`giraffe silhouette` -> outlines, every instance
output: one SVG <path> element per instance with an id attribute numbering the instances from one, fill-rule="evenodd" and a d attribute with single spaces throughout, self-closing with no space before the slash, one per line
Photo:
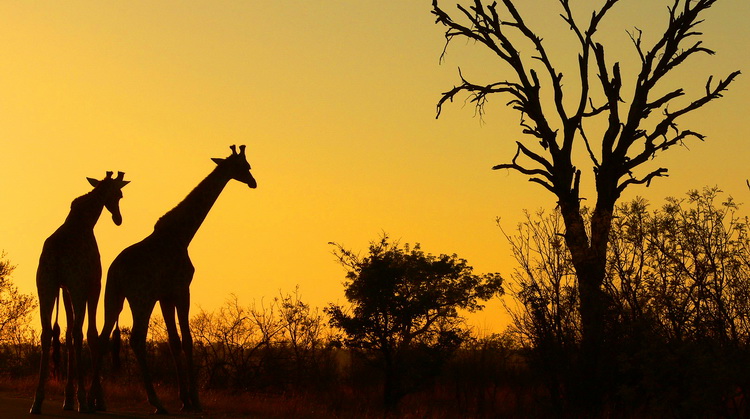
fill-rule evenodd
<path id="1" fill-rule="evenodd" d="M 63 408 L 67 410 L 74 410 L 74 380 L 77 379 L 77 396 L 79 412 L 88 411 L 84 381 L 85 376 L 81 356 L 83 336 L 82 330 L 87 308 L 89 315 L 87 334 L 88 343 L 93 358 L 97 352 L 96 311 L 100 293 L 102 271 L 100 257 L 93 229 L 105 207 L 109 211 L 115 224 L 119 226 L 122 222 L 119 205 L 122 194 L 121 189 L 130 181 L 124 181 L 124 172 L 118 172 L 118 178 L 112 178 L 112 172 L 108 172 L 103 180 L 86 178 L 95 189 L 77 198 L 72 202 L 70 211 L 64 223 L 44 243 L 36 276 L 42 329 L 41 336 L 42 352 L 38 384 L 30 413 L 40 414 L 44 396 L 45 384 L 49 374 L 49 350 L 52 343 L 53 329 L 51 322 L 52 312 L 61 288 L 67 321 L 66 344 L 68 351 L 68 371 Z"/>
<path id="2" fill-rule="evenodd" d="M 146 359 L 146 339 L 150 316 L 158 300 L 168 332 L 169 343 L 177 372 L 182 410 L 193 411 L 201 410 L 196 384 L 196 377 L 193 365 L 192 340 L 189 328 L 190 286 L 195 270 L 188 254 L 188 246 L 226 184 L 233 179 L 255 188 L 257 184 L 250 172 L 250 166 L 246 159 L 245 148 L 242 144 L 239 154 L 235 146 L 231 146 L 232 154 L 224 159 L 212 159 L 217 165 L 212 172 L 195 187 L 184 200 L 157 221 L 151 234 L 143 240 L 123 250 L 114 260 L 108 271 L 104 302 L 105 318 L 99 340 L 102 349 L 94 363 L 94 380 L 91 391 L 95 396 L 97 409 L 106 410 L 99 375 L 102 357 L 107 350 L 110 334 L 117 322 L 125 300 L 129 302 L 133 318 L 130 343 L 140 368 L 148 400 L 159 415 L 167 413 L 154 390 Z M 179 321 L 180 331 L 178 335 L 175 312 Z"/>

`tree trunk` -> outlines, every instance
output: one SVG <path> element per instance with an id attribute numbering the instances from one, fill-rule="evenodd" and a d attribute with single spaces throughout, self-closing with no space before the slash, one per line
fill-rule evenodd
<path id="1" fill-rule="evenodd" d="M 580 303 L 579 310 L 581 318 L 582 338 L 577 370 L 580 376 L 575 379 L 574 388 L 570 388 L 574 404 L 585 408 L 596 409 L 600 404 L 605 390 L 603 358 L 605 347 L 605 327 L 607 323 L 606 295 L 602 289 L 606 271 L 606 254 L 615 200 L 599 201 L 591 216 L 590 233 L 586 227 L 577 199 L 573 203 L 560 201 L 561 211 L 566 228 L 565 238 L 577 276 Z"/>
<path id="2" fill-rule="evenodd" d="M 383 396 L 384 408 L 387 413 L 395 413 L 397 409 L 398 405 L 404 394 L 401 381 L 401 371 L 395 366 L 393 362 L 387 362 L 385 366 L 385 372 L 383 392 Z"/>

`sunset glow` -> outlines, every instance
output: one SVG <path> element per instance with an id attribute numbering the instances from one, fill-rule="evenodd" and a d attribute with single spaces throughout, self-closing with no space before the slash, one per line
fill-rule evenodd
<path id="1" fill-rule="evenodd" d="M 22 292 L 35 294 L 35 274 L 42 243 L 64 220 L 73 199 L 91 190 L 86 177 L 103 178 L 105 171 L 124 171 L 131 182 L 123 191 L 121 227 L 103 215 L 95 229 L 105 271 L 119 251 L 149 235 L 157 219 L 180 202 L 214 167 L 211 157 L 228 157 L 231 144 L 245 144 L 258 189 L 230 181 L 189 248 L 196 271 L 192 286 L 193 308 L 217 309 L 232 293 L 246 304 L 299 288 L 303 299 L 314 307 L 344 301 L 342 284 L 345 272 L 332 255 L 331 241 L 353 250 L 363 249 L 384 232 L 403 242 L 419 242 L 427 253 L 455 253 L 468 260 L 478 273 L 499 272 L 508 278 L 514 267 L 509 248 L 495 222 L 498 216 L 506 229 L 512 230 L 525 209 L 554 208 L 554 196 L 515 172 L 489 170 L 493 165 L 511 160 L 521 131 L 518 114 L 504 106 L 507 98 L 495 97 L 480 120 L 471 102 L 446 103 L 438 120 L 435 107 L 441 93 L 460 83 L 457 68 L 474 80 L 490 83 L 510 76 L 499 62 L 475 45 L 452 43 L 441 62 L 445 29 L 434 24 L 429 1 L 377 0 L 321 0 L 317 1 L 162 1 L 158 2 L 12 1 L 0 3 L 0 57 L 0 124 L 2 209 L 0 213 L 0 247 L 17 267 L 12 278 Z M 746 122 L 750 85 L 743 74 L 722 97 L 680 123 L 707 136 L 706 142 L 691 141 L 654 161 L 650 167 L 669 167 L 669 178 L 656 179 L 650 187 L 631 187 L 624 199 L 642 195 L 658 206 L 666 196 L 680 196 L 689 189 L 717 185 L 740 202 L 750 202 L 747 185 L 750 130 Z M 736 69 L 749 71 L 750 1 L 719 1 L 701 28 L 706 46 L 718 51 L 715 56 L 700 56 L 669 83 L 686 88 L 686 100 L 702 92 L 709 75 L 720 79 Z M 645 43 L 663 28 L 667 13 L 662 1 L 634 0 L 609 16 L 603 37 L 614 45 L 607 54 L 630 71 L 637 57 L 626 30 L 643 29 Z M 535 1 L 532 25 L 548 36 L 561 69 L 575 68 L 575 44 L 566 43 L 566 24 L 559 19 L 555 0 Z M 479 329 L 503 330 L 507 318 L 498 304 L 471 319 Z M 578 164 L 590 182 L 592 172 L 584 154 Z M 583 17 L 597 1 L 577 1 Z M 575 73 L 564 79 L 573 88 Z"/>

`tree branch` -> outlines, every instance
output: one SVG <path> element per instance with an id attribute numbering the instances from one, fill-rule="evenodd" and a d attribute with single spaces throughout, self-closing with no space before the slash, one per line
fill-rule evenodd
<path id="1" fill-rule="evenodd" d="M 455 96 L 463 91 L 471 93 L 471 98 L 470 102 L 476 103 L 476 108 L 481 116 L 483 113 L 483 108 L 487 101 L 487 97 L 494 93 L 508 93 L 516 98 L 509 102 L 508 105 L 517 110 L 524 112 L 527 101 L 520 84 L 504 81 L 481 86 L 467 81 L 463 76 L 459 67 L 459 74 L 462 84 L 448 91 L 443 93 L 437 105 L 436 120 L 440 116 L 443 104 L 447 101 L 452 102 Z"/>
<path id="2" fill-rule="evenodd" d="M 647 134 L 643 131 L 637 131 L 633 138 L 633 142 L 638 138 L 645 137 L 643 148 L 638 154 L 623 165 L 623 175 L 639 165 L 654 157 L 658 152 L 665 151 L 674 145 L 681 144 L 686 137 L 694 137 L 701 140 L 705 138 L 702 134 L 689 130 L 677 130 L 676 119 L 681 116 L 698 109 L 712 101 L 722 97 L 724 92 L 736 77 L 740 75 L 740 71 L 734 71 L 725 80 L 720 80 L 716 87 L 711 88 L 712 77 L 708 79 L 706 86 L 706 93 L 701 97 L 675 112 L 666 111 L 664 116 L 651 133 Z M 662 102 L 662 106 L 674 98 L 682 95 L 682 91 L 679 89 L 666 95 L 653 103 Z M 670 129 L 676 132 L 673 137 L 667 138 Z M 655 142 L 660 138 L 664 138 L 660 143 Z"/>
<path id="3" fill-rule="evenodd" d="M 540 139 L 545 148 L 549 147 L 553 153 L 559 148 L 555 142 L 556 131 L 550 128 L 542 108 L 542 102 L 540 96 L 540 82 L 534 69 L 527 72 L 523 61 L 517 49 L 504 32 L 504 28 L 511 27 L 517 29 L 537 45 L 541 45 L 541 40 L 535 37 L 531 31 L 521 22 L 502 21 L 496 9 L 496 2 L 486 7 L 479 0 L 475 0 L 469 11 L 461 5 L 457 5 L 458 10 L 466 17 L 470 24 L 463 25 L 454 21 L 449 15 L 439 8 L 437 0 L 433 0 L 433 7 L 432 14 L 436 16 L 436 23 L 440 23 L 447 27 L 446 38 L 448 43 L 456 36 L 464 36 L 469 39 L 480 42 L 486 46 L 513 69 L 519 81 L 515 85 L 522 93 L 523 99 L 516 95 L 516 100 L 510 101 L 509 105 L 527 115 L 533 120 L 536 126 L 527 131 Z M 463 90 L 469 90 L 479 92 L 485 87 L 471 86 L 464 84 L 443 94 L 439 105 L 441 105 Z M 484 103 L 487 94 L 498 92 L 515 93 L 508 90 L 500 89 L 495 91 L 488 91 L 474 98 L 479 103 Z M 506 7 L 515 10 L 510 0 L 503 0 Z M 542 52 L 543 58 L 547 54 Z"/>
<path id="4" fill-rule="evenodd" d="M 621 194 L 629 185 L 638 184 L 645 184 L 649 186 L 652 179 L 656 177 L 667 177 L 668 169 L 664 168 L 660 168 L 655 170 L 644 177 L 640 179 L 634 178 L 627 179 L 618 186 L 618 190 Z"/>
<path id="5" fill-rule="evenodd" d="M 570 193 L 577 193 L 580 176 L 572 161 L 573 140 L 580 135 L 593 165 L 598 187 L 609 188 L 609 200 L 631 184 L 647 184 L 655 177 L 665 175 L 665 171 L 657 170 L 640 179 L 632 177 L 622 182 L 622 177 L 631 173 L 636 167 L 689 137 L 704 138 L 701 134 L 688 130 L 678 130 L 675 123 L 678 118 L 720 97 L 740 72 L 736 71 L 713 86 L 710 78 L 704 95 L 675 111 L 666 108 L 686 94 L 682 88 L 674 89 L 653 99 L 649 98 L 662 78 L 697 53 L 714 54 L 700 39 L 691 41 L 702 34 L 696 29 L 701 22 L 700 15 L 714 4 L 717 0 L 674 0 L 668 11 L 668 23 L 664 32 L 650 48 L 644 48 L 641 30 L 637 28 L 628 34 L 641 62 L 632 100 L 625 115 L 621 113 L 623 79 L 619 63 L 608 64 L 603 44 L 595 42 L 594 37 L 603 19 L 620 0 L 606 0 L 601 7 L 593 12 L 586 27 L 581 26 L 575 18 L 569 0 L 557 0 L 562 8 L 561 17 L 576 37 L 581 48 L 578 58 L 581 85 L 576 111 L 570 114 L 563 105 L 562 74 L 555 70 L 541 37 L 531 30 L 512 0 L 494 1 L 486 6 L 482 0 L 473 0 L 468 7 L 457 5 L 458 13 L 468 23 L 463 24 L 454 20 L 438 6 L 438 0 L 432 0 L 432 12 L 437 22 L 445 26 L 446 47 L 456 37 L 463 37 L 485 45 L 516 73 L 517 81 L 508 80 L 482 85 L 468 82 L 459 71 L 461 84 L 442 94 L 437 106 L 437 117 L 441 114 L 443 105 L 465 91 L 482 117 L 489 95 L 496 93 L 512 95 L 506 105 L 520 112 L 523 133 L 535 137 L 546 152 L 544 157 L 519 144 L 511 162 L 493 167 L 512 169 L 528 176 L 565 199 L 572 199 Z M 552 114 L 545 112 L 541 95 L 542 84 L 535 70 L 526 68 L 523 61 L 528 58 L 539 61 L 544 69 L 555 112 L 562 122 L 562 140 L 557 138 L 558 130 L 551 127 L 548 119 Z M 607 127 L 601 139 L 601 151 L 597 150 L 584 129 L 583 119 L 607 114 Z M 592 68 L 597 71 L 598 81 L 604 95 L 604 104 L 594 105 L 590 92 L 589 74 Z M 507 31 L 518 31 L 520 39 L 530 41 L 537 55 L 523 58 Z M 641 126 L 654 110 L 663 110 L 663 116 L 649 133 Z M 526 167 L 517 160 L 523 155 L 541 166 L 537 169 Z M 504 7 L 504 19 L 498 12 L 498 7 Z M 636 152 L 632 149 L 637 142 L 642 148 Z"/>
<path id="6" fill-rule="evenodd" d="M 554 189 L 552 185 L 553 179 L 552 171 L 553 167 L 546 159 L 531 151 L 519 142 L 516 142 L 517 146 L 517 151 L 510 163 L 497 165 L 492 167 L 493 170 L 505 169 L 511 169 L 531 177 L 530 181 L 538 183 L 554 193 Z M 518 163 L 518 159 L 521 154 L 544 166 L 546 170 L 542 169 L 530 169 L 525 167 Z"/>
<path id="7" fill-rule="evenodd" d="M 668 129 L 674 125 L 676 119 L 681 116 L 698 109 L 713 100 L 723 97 L 722 92 L 726 91 L 734 79 L 742 73 L 739 71 L 734 71 L 725 79 L 718 82 L 715 88 L 711 89 L 712 76 L 708 78 L 705 89 L 706 91 L 704 95 L 686 106 L 674 112 L 665 111 L 665 117 L 648 137 L 652 139 L 656 137 L 665 135 Z"/>
<path id="8" fill-rule="evenodd" d="M 564 123 L 567 122 L 568 118 L 563 105 L 563 94 L 561 81 L 563 77 L 562 73 L 558 73 L 554 68 L 542 43 L 542 39 L 538 36 L 527 26 L 511 0 L 502 0 L 505 6 L 515 20 L 513 23 L 508 23 L 515 27 L 529 40 L 533 43 L 540 55 L 536 58 L 541 61 L 548 73 L 552 84 L 554 100 L 555 106 L 558 114 Z M 494 9 L 494 2 L 491 8 Z"/>

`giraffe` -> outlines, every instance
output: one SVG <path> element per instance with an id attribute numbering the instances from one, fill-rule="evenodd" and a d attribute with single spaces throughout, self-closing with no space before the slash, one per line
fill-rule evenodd
<path id="1" fill-rule="evenodd" d="M 239 154 L 233 144 L 231 156 L 223 159 L 212 159 L 217 165 L 212 172 L 193 189 L 184 200 L 157 221 L 151 234 L 141 241 L 125 249 L 115 258 L 108 271 L 104 302 L 105 308 L 105 319 L 99 339 L 101 350 L 94 364 L 94 380 L 91 391 L 97 400 L 97 409 L 105 410 L 99 374 L 103 355 L 107 350 L 110 335 L 123 308 L 124 300 L 128 300 L 133 317 L 130 344 L 139 364 L 148 401 L 154 407 L 157 414 L 167 414 L 154 389 L 146 361 L 146 339 L 150 317 L 157 301 L 159 303 L 168 333 L 169 342 L 176 368 L 183 411 L 201 411 L 198 395 L 192 353 L 192 337 L 189 329 L 190 285 L 195 270 L 188 253 L 188 246 L 226 184 L 233 179 L 256 189 L 257 184 L 250 172 L 250 166 L 246 160 L 245 146 L 241 144 Z M 175 311 L 179 320 L 180 334 L 175 321 Z"/>
<path id="2" fill-rule="evenodd" d="M 96 311 L 100 293 L 102 271 L 100 257 L 93 229 L 105 207 L 111 213 L 113 222 L 119 226 L 123 222 L 118 203 L 123 196 L 121 190 L 130 181 L 124 181 L 124 172 L 118 172 L 117 178 L 112 178 L 113 172 L 108 172 L 103 180 L 86 178 L 95 189 L 77 198 L 72 202 L 70 211 L 64 222 L 44 243 L 40 258 L 36 277 L 42 330 L 41 339 L 42 352 L 38 384 L 30 413 L 40 414 L 44 395 L 44 388 L 49 372 L 49 350 L 52 343 L 53 329 L 51 322 L 53 308 L 58 301 L 61 288 L 67 321 L 66 344 L 68 351 L 68 371 L 63 408 L 73 411 L 75 402 L 76 395 L 80 412 L 88 411 L 84 381 L 84 370 L 81 358 L 85 314 L 87 307 L 89 315 L 87 334 L 88 343 L 93 358 L 97 351 Z M 74 379 L 77 379 L 77 391 L 74 396 Z"/>

